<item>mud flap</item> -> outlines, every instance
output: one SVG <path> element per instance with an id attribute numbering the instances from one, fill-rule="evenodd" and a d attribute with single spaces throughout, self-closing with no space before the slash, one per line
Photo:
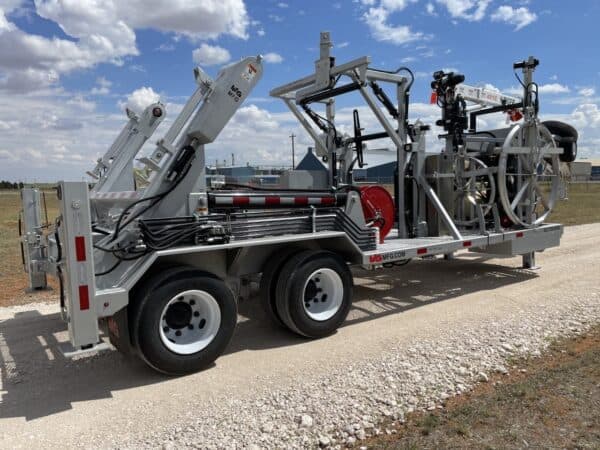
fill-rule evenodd
<path id="1" fill-rule="evenodd" d="M 108 317 L 103 321 L 106 334 L 108 335 L 111 343 L 118 351 L 124 354 L 129 355 L 134 353 L 131 342 L 129 330 L 128 310 L 127 306 L 117 312 L 112 316 Z"/>

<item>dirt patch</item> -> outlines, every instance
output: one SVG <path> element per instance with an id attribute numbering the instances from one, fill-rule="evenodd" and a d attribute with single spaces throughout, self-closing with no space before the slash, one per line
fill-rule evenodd
<path id="1" fill-rule="evenodd" d="M 393 434 L 384 434 L 361 443 L 371 448 L 382 449 L 435 448 L 596 448 L 600 440 L 600 327 L 585 336 L 553 343 L 548 352 L 542 358 L 514 361 L 509 375 L 494 374 L 487 383 L 481 383 L 469 394 L 449 399 L 443 409 L 430 412 L 421 412 L 410 415 L 404 424 L 388 423 L 382 428 Z"/>

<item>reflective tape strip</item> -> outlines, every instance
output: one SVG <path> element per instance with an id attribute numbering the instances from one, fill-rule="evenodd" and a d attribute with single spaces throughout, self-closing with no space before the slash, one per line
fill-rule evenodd
<path id="1" fill-rule="evenodd" d="M 275 206 L 276 205 L 294 205 L 298 206 L 309 205 L 336 205 L 336 196 L 319 197 L 299 196 L 280 196 L 276 195 L 254 196 L 238 196 L 240 195 L 232 196 L 219 195 L 211 198 L 215 205 L 231 205 L 236 206 L 259 205 Z"/>
<path id="2" fill-rule="evenodd" d="M 278 205 L 281 203 L 281 198 L 276 196 L 267 196 L 269 197 L 265 197 L 265 205 L 269 206 Z"/>
<path id="3" fill-rule="evenodd" d="M 80 285 L 78 290 L 79 292 L 79 300 L 80 310 L 89 310 L 90 305 L 89 300 L 89 290 L 87 285 Z"/>
<path id="4" fill-rule="evenodd" d="M 86 259 L 85 238 L 82 236 L 76 236 L 75 239 L 75 247 L 76 259 L 78 262 L 82 262 L 86 261 Z"/>
<path id="5" fill-rule="evenodd" d="M 232 199 L 232 204 L 235 206 L 246 205 L 250 204 L 250 197 L 246 196 L 234 196 Z"/>
<path id="6" fill-rule="evenodd" d="M 121 191 L 119 192 L 113 192 L 95 193 L 91 194 L 90 198 L 100 200 L 105 199 L 109 200 L 120 199 L 136 199 L 140 197 L 140 194 L 136 191 Z"/>

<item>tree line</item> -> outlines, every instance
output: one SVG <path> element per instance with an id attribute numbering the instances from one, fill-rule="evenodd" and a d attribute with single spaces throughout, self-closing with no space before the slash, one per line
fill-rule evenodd
<path id="1" fill-rule="evenodd" d="M 0 182 L 0 189 L 21 189 L 25 186 L 23 182 L 13 182 L 2 180 Z"/>

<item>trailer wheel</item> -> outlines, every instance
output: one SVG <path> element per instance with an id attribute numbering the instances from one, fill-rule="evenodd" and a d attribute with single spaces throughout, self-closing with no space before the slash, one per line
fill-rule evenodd
<path id="1" fill-rule="evenodd" d="M 237 306 L 234 296 L 224 282 L 208 274 L 188 269 L 172 274 L 161 282 L 152 281 L 152 288 L 142 289 L 143 295 L 135 304 L 134 319 L 132 332 L 135 345 L 142 359 L 153 368 L 166 374 L 176 375 L 194 372 L 205 368 L 223 353 L 233 334 L 237 320 Z"/>
<path id="2" fill-rule="evenodd" d="M 334 332 L 345 320 L 349 312 L 352 301 L 352 275 L 346 263 L 338 256 L 330 252 L 316 251 L 305 251 L 290 259 L 282 269 L 277 285 L 277 308 L 283 322 L 293 331 L 306 337 L 315 338 L 326 336 Z"/>
<path id="3" fill-rule="evenodd" d="M 279 249 L 270 256 L 263 269 L 260 281 L 259 294 L 261 304 L 265 312 L 272 322 L 279 326 L 284 327 L 286 326 L 282 320 L 277 310 L 276 299 L 276 294 L 277 282 L 281 272 L 283 264 L 292 256 L 300 250 L 297 249 Z"/>

